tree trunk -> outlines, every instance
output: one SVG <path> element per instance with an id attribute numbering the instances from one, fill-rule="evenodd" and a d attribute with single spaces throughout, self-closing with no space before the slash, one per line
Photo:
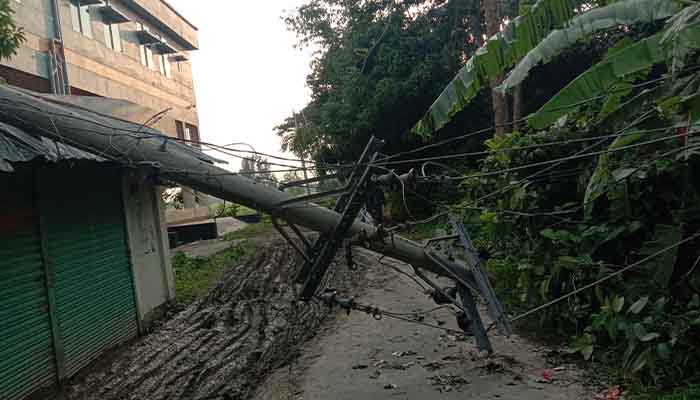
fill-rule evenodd
<path id="1" fill-rule="evenodd" d="M 504 74 L 499 74 L 496 78 L 491 81 L 492 95 L 492 105 L 494 114 L 495 136 L 499 137 L 504 135 L 508 131 L 507 127 L 508 121 L 508 110 L 506 96 L 494 89 L 504 81 Z M 489 38 L 494 35 L 500 30 L 501 18 L 498 0 L 484 0 L 483 5 L 487 34 Z"/>
<path id="2" fill-rule="evenodd" d="M 513 93 L 512 100 L 512 131 L 519 131 L 521 126 L 522 112 L 522 102 L 523 98 L 522 85 L 518 85 L 515 89 Z M 521 2 L 517 0 L 515 2 L 515 7 L 514 7 L 516 16 L 520 14 L 520 10 Z M 523 2 L 528 3 L 528 0 Z"/>
<path id="3" fill-rule="evenodd" d="M 518 85 L 513 94 L 513 102 L 512 106 L 513 110 L 512 121 L 512 130 L 516 131 L 520 130 L 521 125 L 522 113 L 522 101 L 523 97 L 522 86 Z"/>

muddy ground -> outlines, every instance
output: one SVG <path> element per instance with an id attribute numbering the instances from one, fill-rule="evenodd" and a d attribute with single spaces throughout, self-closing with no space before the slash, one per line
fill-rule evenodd
<path id="1" fill-rule="evenodd" d="M 475 353 L 472 340 L 437 329 L 385 318 L 379 321 L 365 314 L 332 312 L 323 304 L 293 305 L 294 291 L 289 279 L 301 264 L 293 250 L 278 240 L 260 247 L 247 262 L 231 269 L 207 296 L 173 317 L 152 333 L 114 355 L 110 361 L 75 379 L 67 386 L 62 398 L 69 400 L 115 400 L 138 399 L 168 400 L 243 399 L 269 400 L 278 399 L 310 400 L 319 399 L 566 399 L 591 398 L 579 383 L 579 373 L 574 366 L 553 364 L 547 361 L 553 350 L 532 344 L 521 338 L 494 338 L 495 356 L 486 358 Z M 341 292 L 357 296 L 358 301 L 401 312 L 412 312 L 434 308 L 434 304 L 407 278 L 379 264 L 377 254 L 358 249 L 355 253 L 358 270 L 350 271 L 340 256 L 326 282 Z M 447 308 L 424 316 L 426 322 L 457 330 L 454 317 Z M 388 261 L 398 268 L 409 268 L 401 263 Z"/>
<path id="2" fill-rule="evenodd" d="M 296 253 L 279 240 L 259 247 L 246 264 L 232 268 L 205 298 L 201 299 L 148 335 L 115 356 L 109 365 L 96 366 L 96 372 L 83 375 L 70 382 L 63 394 L 63 399 L 74 400 L 163 400 L 250 399 L 261 381 L 269 372 L 286 364 L 296 357 L 295 344 L 304 342 L 314 335 L 329 312 L 327 307 L 318 303 L 295 305 L 291 278 L 300 264 Z M 353 279 L 362 275 L 361 271 L 352 272 L 342 263 L 337 263 L 327 280 L 329 284 L 344 290 L 351 288 Z"/>

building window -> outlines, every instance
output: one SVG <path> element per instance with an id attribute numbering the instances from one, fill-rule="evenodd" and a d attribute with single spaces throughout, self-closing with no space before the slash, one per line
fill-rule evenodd
<path id="1" fill-rule="evenodd" d="M 121 38 L 120 29 L 118 24 L 105 24 L 104 28 L 105 36 L 105 44 L 112 49 L 118 52 L 122 52 L 122 45 Z"/>
<path id="2" fill-rule="evenodd" d="M 186 124 L 185 131 L 185 139 L 189 140 L 191 144 L 192 145 L 196 147 L 200 147 L 200 140 L 198 128 L 195 126 L 190 124 Z"/>
<path id="3" fill-rule="evenodd" d="M 160 72 L 168 78 L 172 77 L 171 65 L 167 54 L 162 54 L 158 56 L 159 60 Z"/>
<path id="4" fill-rule="evenodd" d="M 184 123 L 180 121 L 177 121 L 175 122 L 176 124 L 177 138 L 181 139 L 185 139 L 185 136 Z"/>
<path id="5" fill-rule="evenodd" d="M 154 62 L 154 57 L 153 52 L 149 45 L 143 45 L 143 44 L 139 46 L 141 62 L 142 64 L 150 69 L 154 69 L 156 66 Z M 137 22 L 137 26 L 138 30 L 145 31 L 149 31 L 150 29 L 142 24 L 144 23 Z"/>
<path id="6" fill-rule="evenodd" d="M 78 0 L 71 0 L 69 3 L 73 30 L 86 36 L 93 39 L 90 10 L 88 5 L 81 5 L 81 2 Z"/>

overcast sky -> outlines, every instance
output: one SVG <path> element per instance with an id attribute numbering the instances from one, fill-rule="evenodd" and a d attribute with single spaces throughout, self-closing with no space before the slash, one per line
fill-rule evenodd
<path id="1" fill-rule="evenodd" d="M 273 128 L 294 110 L 301 110 L 308 100 L 309 92 L 305 85 L 305 79 L 310 69 L 311 51 L 295 49 L 295 34 L 288 31 L 281 17 L 288 11 L 301 4 L 303 0 L 236 1 L 228 0 L 168 0 L 178 11 L 199 28 L 200 50 L 192 53 L 195 83 L 202 140 L 222 145 L 238 142 L 249 142 L 257 151 L 280 155 L 280 141 Z M 239 169 L 239 160 L 226 158 L 232 164 L 225 168 Z"/>

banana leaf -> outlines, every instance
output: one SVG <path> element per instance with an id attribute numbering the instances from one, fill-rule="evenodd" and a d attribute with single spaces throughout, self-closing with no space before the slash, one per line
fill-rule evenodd
<path id="1" fill-rule="evenodd" d="M 576 8 L 585 2 L 582 0 L 538 0 L 533 6 L 525 10 L 522 15 L 514 19 L 500 32 L 489 39 L 468 61 L 443 91 L 420 121 L 411 129 L 416 134 L 427 137 L 450 121 L 454 116 L 465 108 L 483 88 L 489 86 L 490 80 L 512 66 L 532 49 L 554 29 L 562 27 L 574 16 Z"/>
<path id="2" fill-rule="evenodd" d="M 569 113 L 579 105 L 583 104 L 588 100 L 596 98 L 608 92 L 612 86 L 625 76 L 637 72 L 642 71 L 665 60 L 665 54 L 660 44 L 662 33 L 659 33 L 629 46 L 614 54 L 587 70 L 556 94 L 536 112 L 527 117 L 530 126 L 536 129 L 543 129 L 551 125 L 564 115 Z"/>
<path id="3" fill-rule="evenodd" d="M 664 31 L 645 39 L 644 39 L 613 54 L 586 71 L 555 95 L 542 107 L 528 118 L 528 122 L 534 129 L 543 129 L 551 125 L 578 105 L 602 95 L 609 91 L 611 86 L 627 75 L 644 70 L 667 59 L 668 55 L 667 50 L 663 43 Z M 696 25 L 688 27 L 679 33 L 679 40 L 683 40 L 685 46 L 696 49 L 700 48 L 700 26 Z"/>
<path id="4" fill-rule="evenodd" d="M 554 30 L 522 59 L 515 68 L 511 71 L 499 90 L 506 91 L 519 85 L 528 75 L 532 68 L 542 62 L 546 62 L 583 38 L 593 33 L 619 26 L 646 22 L 650 22 L 671 17 L 683 9 L 678 2 L 671 0 L 626 0 L 590 10 L 573 18 L 566 28 Z"/>

